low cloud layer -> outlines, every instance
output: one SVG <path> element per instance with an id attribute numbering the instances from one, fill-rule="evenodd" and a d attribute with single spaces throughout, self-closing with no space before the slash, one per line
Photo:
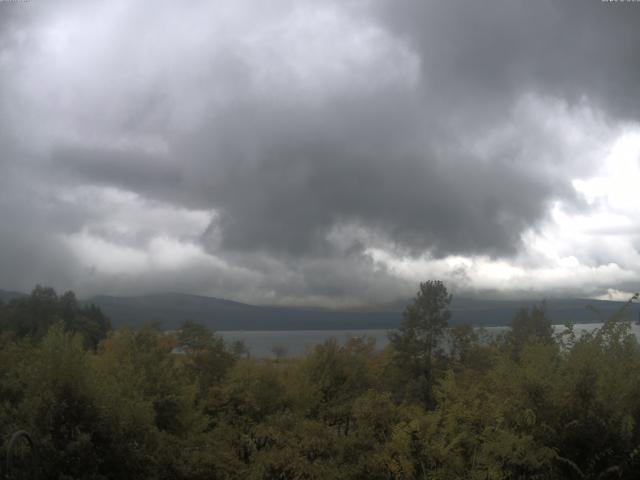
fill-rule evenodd
<path id="1" fill-rule="evenodd" d="M 637 59 L 639 6 L 632 3 L 589 1 L 394 2 L 381 0 L 240 2 L 132 2 L 121 1 L 0 3 L 0 288 L 27 289 L 37 282 L 78 290 L 81 294 L 183 291 L 261 303 L 333 306 L 375 306 L 412 294 L 419 280 L 442 277 L 461 295 L 489 291 L 496 295 L 603 295 L 634 290 L 640 277 L 640 215 L 632 186 L 639 182 L 640 64 Z"/>

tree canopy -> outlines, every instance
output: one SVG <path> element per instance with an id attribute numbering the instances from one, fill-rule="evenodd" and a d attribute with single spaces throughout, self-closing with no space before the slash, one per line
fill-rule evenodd
<path id="1" fill-rule="evenodd" d="M 406 307 L 399 331 L 390 333 L 389 338 L 394 350 L 395 360 L 400 368 L 407 376 L 407 383 L 418 391 L 427 406 L 432 402 L 433 379 L 433 355 L 440 346 L 451 315 L 449 307 L 452 298 L 443 282 L 435 280 L 431 280 L 422 283 L 412 303 Z"/>
<path id="2" fill-rule="evenodd" d="M 99 308 L 91 304 L 83 304 L 78 301 L 74 292 L 68 291 L 59 296 L 54 289 L 37 285 L 28 296 L 11 300 L 8 304 L 0 305 L 0 331 L 10 332 L 19 337 L 27 337 L 33 339 L 40 339 L 45 335 L 49 328 L 58 322 L 62 322 L 65 330 L 79 333 L 85 346 L 95 348 L 111 329 L 110 321 Z"/>
<path id="3" fill-rule="evenodd" d="M 152 326 L 111 331 L 95 345 L 86 341 L 86 332 L 68 319 L 81 317 L 71 295 L 59 297 L 49 290 L 40 288 L 30 299 L 0 307 L 3 323 L 0 342 L 0 458 L 4 458 L 9 434 L 24 428 L 36 439 L 39 459 L 30 478 L 69 480 L 142 479 L 347 479 L 448 480 L 459 479 L 633 479 L 640 469 L 640 348 L 629 323 L 619 314 L 594 331 L 580 335 L 570 325 L 554 335 L 541 307 L 516 315 L 511 332 L 490 338 L 470 327 L 446 328 L 450 296 L 440 282 L 426 282 L 407 310 L 403 327 L 384 350 L 368 338 L 331 339 L 312 348 L 302 357 L 253 358 L 201 325 L 186 321 L 178 332 L 164 332 Z M 37 312 L 41 321 L 33 319 L 23 331 L 14 323 L 16 313 Z M 429 402 L 418 387 L 422 381 L 429 381 Z"/>

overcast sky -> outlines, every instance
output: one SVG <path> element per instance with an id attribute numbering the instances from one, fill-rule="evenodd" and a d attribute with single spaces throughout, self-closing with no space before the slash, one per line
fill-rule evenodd
<path id="1" fill-rule="evenodd" d="M 0 288 L 25 291 L 39 282 L 81 294 L 132 294 L 171 291 L 209 295 L 260 304 L 372 307 L 412 295 L 424 279 L 443 279 L 455 294 L 522 297 L 577 296 L 620 298 L 640 289 L 640 3 L 591 0 L 406 0 L 50 1 L 0 2 Z"/>

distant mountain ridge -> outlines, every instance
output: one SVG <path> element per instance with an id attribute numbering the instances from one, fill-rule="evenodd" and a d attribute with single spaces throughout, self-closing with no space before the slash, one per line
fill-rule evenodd
<path id="1" fill-rule="evenodd" d="M 391 329 L 399 327 L 402 317 L 402 311 L 341 311 L 263 306 L 258 306 L 210 297 L 181 294 L 159 294 L 131 297 L 97 296 L 88 300 L 101 308 L 111 319 L 115 326 L 129 325 L 134 326 L 150 321 L 158 321 L 163 329 L 176 329 L 184 320 L 195 320 L 217 330 L 340 330 L 363 329 Z M 467 323 L 477 326 L 503 326 L 509 324 L 519 309 L 541 303 L 533 301 L 500 301 L 454 298 L 451 307 L 451 325 Z M 567 321 L 578 323 L 596 323 L 605 320 L 623 306 L 624 302 L 583 299 L 558 299 L 545 302 L 547 312 L 553 323 L 561 324 Z M 635 320 L 640 316 L 640 305 L 634 304 L 630 308 L 629 318 Z M 594 307 L 596 311 L 591 310 L 589 306 Z"/>
<path id="2" fill-rule="evenodd" d="M 361 311 L 341 311 L 252 305 L 213 297 L 173 293 L 124 297 L 101 295 L 90 298 L 84 301 L 98 306 L 111 320 L 114 327 L 130 326 L 135 327 L 148 322 L 158 322 L 162 329 L 177 329 L 184 320 L 193 320 L 204 324 L 215 330 L 344 330 L 367 329 L 393 329 L 400 325 L 403 313 L 399 310 Z M 451 306 L 452 316 L 451 325 L 467 323 L 477 326 L 504 326 L 510 323 L 518 309 L 541 303 L 530 300 L 480 300 L 455 296 Z M 623 306 L 624 302 L 584 299 L 553 299 L 545 302 L 547 312 L 553 323 L 561 324 L 568 320 L 577 323 L 596 323 L 604 320 Z M 6 302 L 26 294 L 0 290 L 0 299 Z M 632 304 L 628 317 L 633 320 L 640 320 L 640 305 Z M 594 307 L 597 312 L 589 308 Z"/>
<path id="3" fill-rule="evenodd" d="M 323 330 L 396 328 L 402 316 L 396 312 L 332 311 L 328 310 L 257 306 L 217 298 L 182 294 L 158 294 L 132 297 L 97 296 L 86 300 L 100 307 L 105 314 L 110 317 L 114 326 L 130 325 L 135 326 L 147 322 L 159 322 L 163 329 L 177 329 L 184 320 L 193 320 L 204 324 L 215 330 Z"/>
<path id="4" fill-rule="evenodd" d="M 0 290 L 0 301 L 5 302 L 5 303 L 17 298 L 28 296 L 24 293 L 14 291 L 10 291 Z"/>

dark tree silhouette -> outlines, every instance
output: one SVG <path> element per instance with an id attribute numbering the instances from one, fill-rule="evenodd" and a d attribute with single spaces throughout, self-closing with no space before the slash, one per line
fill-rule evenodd
<path id="1" fill-rule="evenodd" d="M 412 304 L 406 307 L 403 320 L 399 331 L 390 333 L 389 338 L 395 352 L 395 359 L 403 371 L 410 375 L 411 381 L 417 383 L 416 387 L 425 404 L 432 404 L 433 372 L 433 356 L 437 349 L 447 327 L 450 316 L 449 306 L 452 298 L 443 282 L 438 280 L 430 280 L 420 284 L 420 288 Z"/>

